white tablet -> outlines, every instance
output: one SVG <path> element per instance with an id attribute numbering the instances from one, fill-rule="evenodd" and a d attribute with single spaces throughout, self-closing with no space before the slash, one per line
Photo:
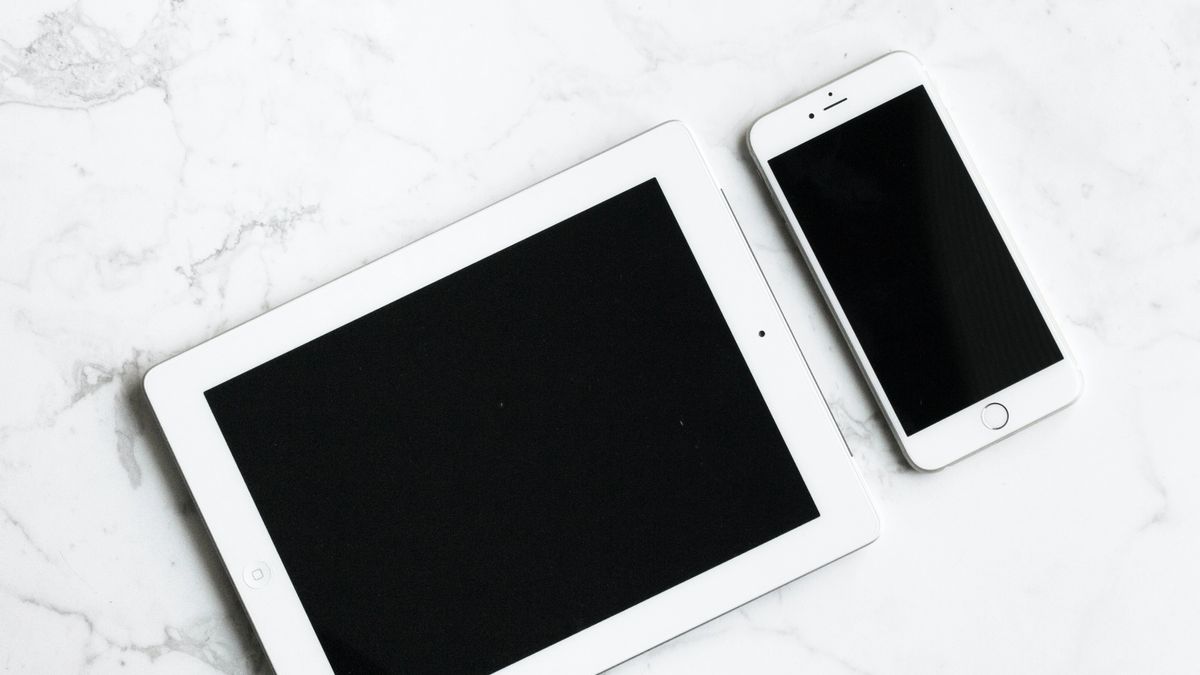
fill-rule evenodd
<path id="1" fill-rule="evenodd" d="M 269 659 L 277 672 L 579 673 L 603 670 L 864 545 L 877 537 L 878 521 L 835 425 L 735 221 L 684 124 L 669 122 L 154 367 L 145 377 L 146 392 Z"/>

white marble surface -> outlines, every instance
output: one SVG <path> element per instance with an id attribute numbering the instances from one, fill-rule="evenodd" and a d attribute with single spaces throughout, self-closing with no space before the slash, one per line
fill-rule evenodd
<path id="1" fill-rule="evenodd" d="M 878 502 L 886 527 L 878 543 L 621 666 L 617 673 L 1168 673 L 1200 670 L 1200 243 L 1200 8 L 1193 1 L 981 3 L 855 1 L 710 3 L 576 2 L 383 3 L 115 0 L 27 0 L 0 5 L 0 673 L 245 673 L 267 671 L 140 394 L 140 374 L 152 364 L 667 118 L 689 121 L 738 214 Z M 925 60 L 1083 366 L 1087 390 L 1076 406 L 938 475 L 915 474 L 900 458 L 746 159 L 741 138 L 755 116 L 897 47 Z"/>

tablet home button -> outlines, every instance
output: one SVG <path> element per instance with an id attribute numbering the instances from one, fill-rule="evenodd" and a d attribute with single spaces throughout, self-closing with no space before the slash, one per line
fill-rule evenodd
<path id="1" fill-rule="evenodd" d="M 270 569 L 265 562 L 255 561 L 246 566 L 243 571 L 243 580 L 250 588 L 263 588 L 270 582 Z"/>
<path id="2" fill-rule="evenodd" d="M 1009 414 L 1007 409 L 1003 404 L 993 402 L 987 405 L 983 408 L 982 415 L 982 421 L 984 425 L 990 429 L 997 430 L 1003 428 L 1007 423 L 1009 419 Z"/>

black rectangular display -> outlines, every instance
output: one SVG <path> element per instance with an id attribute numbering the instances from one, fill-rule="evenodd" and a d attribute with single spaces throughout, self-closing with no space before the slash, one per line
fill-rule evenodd
<path id="1" fill-rule="evenodd" d="M 205 395 L 331 663 L 338 673 L 487 673 L 504 667 L 818 517 L 818 512 L 656 180 L 650 180 L 207 391 Z"/>
<path id="2" fill-rule="evenodd" d="M 906 434 L 911 435 L 1053 364 L 1063 358 L 995 224 L 924 88 L 919 86 L 770 160 L 769 164 Z"/>

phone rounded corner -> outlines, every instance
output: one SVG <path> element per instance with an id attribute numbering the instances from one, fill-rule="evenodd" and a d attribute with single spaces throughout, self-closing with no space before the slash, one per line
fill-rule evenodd
<path id="1" fill-rule="evenodd" d="M 924 66 L 920 59 L 912 53 L 906 50 L 901 49 L 890 51 L 880 59 L 887 60 L 898 63 L 903 63 L 923 73 L 925 70 Z"/>
<path id="2" fill-rule="evenodd" d="M 934 474 L 941 471 L 959 458 L 944 462 L 928 462 L 914 454 L 913 455 L 902 443 L 900 447 L 903 455 L 908 464 L 919 473 L 926 474 Z"/>
<path id="3" fill-rule="evenodd" d="M 761 165 L 764 161 L 757 150 L 761 145 L 761 138 L 763 134 L 762 127 L 763 123 L 767 116 L 763 116 L 755 120 L 748 129 L 745 134 L 745 143 L 751 157 L 755 162 Z"/>
<path id="4" fill-rule="evenodd" d="M 1081 398 L 1085 388 L 1086 381 L 1082 370 L 1076 362 L 1069 360 L 1068 362 L 1072 379 L 1072 388 L 1064 407 L 1072 405 Z"/>

